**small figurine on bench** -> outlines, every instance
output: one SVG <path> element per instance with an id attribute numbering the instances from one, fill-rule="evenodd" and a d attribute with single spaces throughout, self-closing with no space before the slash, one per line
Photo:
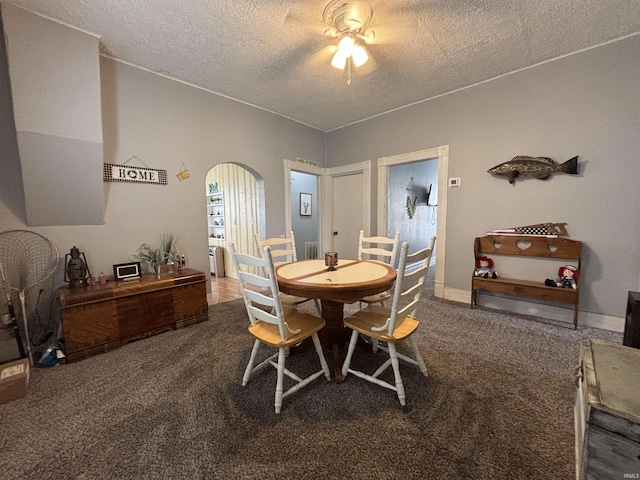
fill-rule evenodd
<path id="1" fill-rule="evenodd" d="M 497 274 L 493 268 L 493 262 L 490 258 L 485 256 L 481 256 L 476 259 L 476 269 L 474 272 L 474 276 L 478 277 L 495 279 L 499 276 Z"/>
<path id="2" fill-rule="evenodd" d="M 551 279 L 545 279 L 545 285 L 552 287 L 568 288 L 577 289 L 577 282 L 579 274 L 575 266 L 569 265 L 564 265 L 559 268 L 558 272 L 558 276 L 555 280 Z"/>

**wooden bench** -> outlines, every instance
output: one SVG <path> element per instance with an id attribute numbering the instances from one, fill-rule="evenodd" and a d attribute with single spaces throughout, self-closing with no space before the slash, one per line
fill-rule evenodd
<path id="1" fill-rule="evenodd" d="M 524 236 L 500 236 L 489 235 L 476 238 L 474 242 L 474 257 L 489 256 L 501 255 L 568 260 L 580 270 L 581 252 L 581 242 L 564 238 L 555 238 Z M 579 301 L 579 289 L 563 288 L 547 286 L 542 282 L 511 278 L 500 277 L 500 270 L 496 269 L 499 276 L 495 279 L 472 276 L 472 286 L 471 309 L 476 305 L 479 290 L 484 289 L 491 292 L 521 297 L 529 297 L 546 301 L 558 301 L 574 305 L 574 328 L 577 328 Z M 549 276 L 555 278 L 555 274 Z"/>

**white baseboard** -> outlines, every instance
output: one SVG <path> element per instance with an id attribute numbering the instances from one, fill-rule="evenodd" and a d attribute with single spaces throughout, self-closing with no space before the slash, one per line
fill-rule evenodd
<path id="1" fill-rule="evenodd" d="M 560 306 L 489 295 L 479 294 L 478 299 L 478 306 L 501 310 L 509 312 L 546 318 L 564 322 L 571 326 L 573 325 L 573 309 Z M 625 318 L 595 313 L 580 310 L 578 317 L 578 327 L 583 326 L 618 332 L 624 332 Z M 469 305 L 471 301 L 471 291 L 442 287 L 443 296 L 434 293 L 436 297 Z"/>
<path id="2" fill-rule="evenodd" d="M 471 294 L 470 296 L 470 291 L 461 290 L 448 287 L 443 288 L 443 295 L 439 298 L 444 298 L 444 299 L 456 302 L 465 303 L 468 305 L 470 304 Z"/>

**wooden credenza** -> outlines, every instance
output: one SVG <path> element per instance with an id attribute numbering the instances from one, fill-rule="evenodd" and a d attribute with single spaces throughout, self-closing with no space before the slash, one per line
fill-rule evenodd
<path id="1" fill-rule="evenodd" d="M 208 319 L 208 307 L 206 297 L 206 278 L 203 272 L 185 268 L 179 275 L 167 274 L 159 278 L 155 275 L 144 275 L 140 279 L 114 282 L 77 289 L 60 288 L 58 292 L 60 301 L 66 360 L 72 362 L 94 355 L 118 348 L 130 341 L 203 321 Z"/>

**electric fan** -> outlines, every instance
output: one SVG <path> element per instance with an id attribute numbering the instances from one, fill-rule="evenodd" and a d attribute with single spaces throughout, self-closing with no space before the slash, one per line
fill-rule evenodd
<path id="1" fill-rule="evenodd" d="M 27 304 L 32 305 L 33 311 L 37 310 L 36 298 L 42 293 L 33 288 L 39 285 L 52 276 L 57 266 L 58 260 L 58 250 L 52 242 L 40 234 L 25 230 L 12 230 L 10 231 L 0 232 L 0 274 L 7 304 L 21 357 L 29 356 L 30 363 L 33 367 L 32 343 L 29 332 Z M 18 327 L 15 311 L 12 300 L 12 292 L 17 292 L 19 300 L 25 340 L 23 344 Z"/>

